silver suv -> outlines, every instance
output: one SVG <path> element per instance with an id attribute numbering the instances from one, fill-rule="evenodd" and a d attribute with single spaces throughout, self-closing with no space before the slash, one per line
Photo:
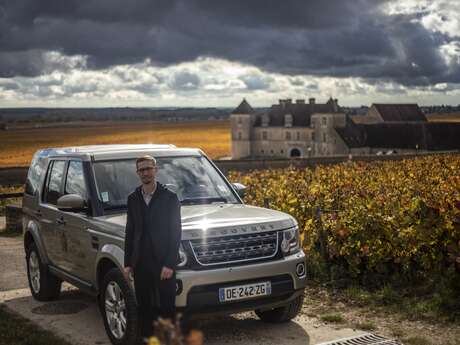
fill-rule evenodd
<path id="1" fill-rule="evenodd" d="M 296 316 L 301 309 L 306 281 L 305 256 L 300 247 L 298 224 L 292 216 L 278 211 L 246 205 L 242 202 L 245 186 L 236 183 L 231 184 L 207 156 L 199 149 L 176 148 L 172 145 L 102 145 L 39 150 L 34 156 L 28 172 L 23 203 L 23 226 L 29 285 L 33 296 L 40 301 L 58 298 L 63 280 L 97 297 L 107 333 L 113 344 L 131 344 L 138 340 L 138 317 L 132 279 L 128 282 L 122 274 L 127 195 L 140 184 L 135 167 L 136 158 L 145 154 L 154 155 L 159 166 L 157 180 L 178 195 L 181 201 L 182 235 L 179 266 L 177 272 L 176 300 L 177 310 L 189 315 L 200 313 L 230 313 L 252 310 L 265 322 L 285 322 Z"/>

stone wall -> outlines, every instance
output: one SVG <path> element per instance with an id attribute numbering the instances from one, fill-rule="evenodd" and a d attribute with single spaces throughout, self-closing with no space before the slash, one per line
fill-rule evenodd
<path id="1" fill-rule="evenodd" d="M 5 231 L 12 232 L 22 232 L 22 207 L 21 205 L 9 204 L 11 205 L 6 205 L 5 209 L 6 217 L 6 222 Z"/>
<path id="2" fill-rule="evenodd" d="M 367 161 L 365 162 L 410 159 L 419 156 L 446 154 L 460 154 L 459 151 L 438 151 L 434 152 L 423 152 L 402 154 L 382 155 L 344 155 L 321 157 L 282 159 L 256 159 L 234 160 L 219 160 L 213 161 L 225 175 L 230 170 L 234 170 L 244 172 L 252 170 L 270 169 L 281 168 L 286 168 L 290 166 L 299 167 L 308 167 L 312 168 L 318 165 L 328 165 L 342 163 L 350 160 L 355 161 Z M 359 150 L 363 151 L 366 149 L 360 148 Z"/>
<path id="3" fill-rule="evenodd" d="M 311 147 L 312 149 L 313 144 L 311 140 L 313 130 L 308 127 L 288 127 L 273 126 L 269 127 L 254 127 L 254 137 L 252 143 L 252 153 L 253 157 L 268 158 L 289 158 L 293 150 L 297 149 L 300 156 L 307 157 L 312 154 Z"/>

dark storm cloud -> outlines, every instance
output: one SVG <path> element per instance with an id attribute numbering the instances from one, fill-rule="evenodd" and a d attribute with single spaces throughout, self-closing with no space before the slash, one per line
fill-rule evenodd
<path id="1" fill-rule="evenodd" d="M 15 82 L 10 80 L 0 80 L 0 89 L 7 90 L 15 90 L 19 89 L 19 85 Z"/>
<path id="2" fill-rule="evenodd" d="M 41 52 L 58 51 L 65 55 L 87 55 L 87 67 L 97 69 L 120 64 L 132 64 L 150 58 L 154 65 L 164 66 L 193 60 L 200 56 L 216 57 L 251 64 L 268 71 L 293 75 L 306 74 L 337 77 L 362 77 L 371 82 L 386 79 L 409 85 L 425 85 L 441 82 L 460 82 L 460 69 L 458 65 L 448 67 L 439 52 L 439 47 L 450 38 L 429 31 L 416 20 L 422 13 L 392 16 L 383 13 L 380 6 L 387 1 L 381 0 L 330 0 L 318 1 L 286 0 L 282 2 L 273 0 L 231 1 L 196 0 L 137 0 L 133 1 L 115 0 L 80 1 L 72 0 L 20 0 L 16 1 L 0 0 L 0 77 L 11 77 L 17 75 L 33 76 L 49 71 L 50 66 Z M 175 88 L 199 86 L 199 80 L 188 80 L 191 76 L 176 76 L 172 83 Z M 249 88 L 268 86 L 259 84 L 244 81 Z M 55 65 L 51 68 L 60 69 L 65 66 Z"/>

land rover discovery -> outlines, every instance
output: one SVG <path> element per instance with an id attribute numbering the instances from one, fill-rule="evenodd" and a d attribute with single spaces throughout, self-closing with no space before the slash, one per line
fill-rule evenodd
<path id="1" fill-rule="evenodd" d="M 99 145 L 90 146 L 44 149 L 35 153 L 28 172 L 23 202 L 23 230 L 29 284 L 33 297 L 41 301 L 56 299 L 60 294 L 62 281 L 66 281 L 97 297 L 107 333 L 113 344 L 133 344 L 138 336 L 138 320 L 133 282 L 125 279 L 122 272 L 127 195 L 140 184 L 135 167 L 135 158 L 147 154 L 154 156 L 159 166 L 157 180 L 178 195 L 181 201 L 182 237 L 180 248 L 180 261 L 177 272 L 176 301 L 177 310 L 189 315 L 200 313 L 231 313 L 252 310 L 265 322 L 283 322 L 294 318 L 301 309 L 306 281 L 305 255 L 300 247 L 298 224 L 292 216 L 278 211 L 243 204 L 245 186 L 236 183 L 231 184 L 209 158 L 199 149 L 178 148 L 172 145 Z"/>

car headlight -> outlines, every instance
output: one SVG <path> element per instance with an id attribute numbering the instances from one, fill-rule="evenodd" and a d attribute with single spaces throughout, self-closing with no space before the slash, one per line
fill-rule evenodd
<path id="1" fill-rule="evenodd" d="M 300 241 L 299 239 L 300 237 L 298 225 L 294 227 L 283 231 L 282 236 L 281 249 L 284 255 L 285 254 L 293 254 L 299 251 L 300 249 Z"/>
<path id="2" fill-rule="evenodd" d="M 182 243 L 180 243 L 179 250 L 179 259 L 178 267 L 184 267 L 187 263 L 187 255 L 185 251 Z"/>

